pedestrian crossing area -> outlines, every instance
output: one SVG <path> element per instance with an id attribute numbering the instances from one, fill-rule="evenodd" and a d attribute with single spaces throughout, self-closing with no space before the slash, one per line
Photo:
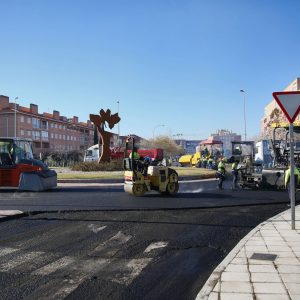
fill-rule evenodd
<path id="1" fill-rule="evenodd" d="M 44 249 L 38 245 L 38 238 L 35 240 L 34 247 L 30 247 L 30 243 L 17 241 L 8 244 L 6 247 L 2 242 L 0 246 L 0 273 L 1 299 L 11 299 L 11 289 L 18 285 L 19 293 L 19 297 L 30 299 L 63 299 L 72 293 L 82 284 L 86 281 L 92 278 L 100 278 L 103 280 L 126 287 L 130 285 L 151 263 L 156 256 L 169 245 L 167 241 L 149 241 L 137 250 L 135 244 L 133 235 L 124 232 L 120 230 L 111 230 L 108 226 L 96 226 L 92 224 L 87 228 L 94 234 L 100 237 L 92 246 L 82 247 L 65 251 L 60 251 L 60 248 L 51 247 Z M 132 255 L 122 255 L 122 252 L 130 246 L 136 248 Z M 104 236 L 102 241 L 101 234 L 109 230 Z M 45 241 L 45 236 L 41 235 L 43 243 Z M 1 278 L 5 278 L 5 285 L 1 286 L 4 282 Z M 26 291 L 26 295 L 22 295 L 22 290 Z"/>

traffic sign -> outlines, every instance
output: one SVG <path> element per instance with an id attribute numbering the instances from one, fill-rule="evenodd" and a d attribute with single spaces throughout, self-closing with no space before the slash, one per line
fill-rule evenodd
<path id="1" fill-rule="evenodd" d="M 273 96 L 290 123 L 293 123 L 300 111 L 300 91 L 290 91 L 288 92 L 275 92 L 274 91 Z"/>

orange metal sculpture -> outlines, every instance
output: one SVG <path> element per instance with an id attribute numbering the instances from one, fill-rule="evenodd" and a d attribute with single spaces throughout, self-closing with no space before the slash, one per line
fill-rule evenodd
<path id="1" fill-rule="evenodd" d="M 110 138 L 112 134 L 112 133 L 105 131 L 104 128 L 106 126 L 105 122 L 107 122 L 110 129 L 111 129 L 121 120 L 119 116 L 118 117 L 118 113 L 111 115 L 111 110 L 107 108 L 106 112 L 102 109 L 101 108 L 99 115 L 90 114 L 90 119 L 96 126 L 99 133 L 101 137 L 101 139 L 99 139 L 99 152 L 100 150 L 100 144 L 102 139 L 102 152 L 98 162 L 109 162 L 110 160 Z"/>

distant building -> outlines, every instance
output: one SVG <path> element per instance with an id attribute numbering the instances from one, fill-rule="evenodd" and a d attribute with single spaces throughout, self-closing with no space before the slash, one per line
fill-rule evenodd
<path id="1" fill-rule="evenodd" d="M 261 133 L 265 136 L 271 135 L 270 134 L 270 126 L 272 122 L 288 122 L 287 118 L 285 116 L 282 112 L 276 101 L 273 98 L 270 103 L 265 107 L 265 112 L 264 110 L 265 116 L 262 118 L 261 123 Z M 297 78 L 291 82 L 283 91 L 300 91 L 300 78 Z M 300 121 L 300 115 L 298 115 L 296 119 L 296 121 Z"/>
<path id="2" fill-rule="evenodd" d="M 234 141 L 238 142 L 241 141 L 241 135 L 236 134 L 231 131 L 225 129 L 221 129 L 214 133 L 210 135 L 209 139 L 220 141 L 224 144 L 223 145 L 224 156 L 228 157 L 232 155 L 232 143 L 230 143 Z"/>
<path id="3" fill-rule="evenodd" d="M 60 112 L 55 110 L 51 113 L 39 113 L 37 104 L 30 104 L 30 107 L 24 107 L 14 102 L 9 102 L 9 97 L 0 95 L 0 136 L 5 137 L 22 137 L 31 139 L 33 142 L 33 151 L 37 156 L 41 153 L 45 154 L 51 152 L 60 152 L 79 151 L 87 149 L 89 146 L 93 145 L 94 127 L 91 121 L 83 122 L 79 122 L 77 115 L 70 118 L 60 115 Z"/>
<path id="4" fill-rule="evenodd" d="M 179 145 L 184 148 L 185 152 L 185 154 L 192 154 L 196 153 L 197 149 L 197 148 L 202 140 L 189 140 L 181 139 L 178 139 L 174 140 L 177 145 Z"/>

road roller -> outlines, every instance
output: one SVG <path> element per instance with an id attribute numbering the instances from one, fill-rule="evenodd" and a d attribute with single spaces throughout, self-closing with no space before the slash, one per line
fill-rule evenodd
<path id="1" fill-rule="evenodd" d="M 170 195 L 174 195 L 178 192 L 179 186 L 178 180 L 178 176 L 177 172 L 173 169 L 162 165 L 158 162 L 154 162 L 148 157 L 141 157 L 137 154 L 137 150 L 134 146 L 134 138 L 130 136 L 126 141 L 125 157 L 123 161 L 124 173 L 124 188 L 125 192 L 135 196 L 141 196 L 148 192 L 153 191 L 157 191 L 163 194 Z M 131 140 L 131 149 L 130 156 L 126 157 L 128 153 L 128 144 Z"/>

